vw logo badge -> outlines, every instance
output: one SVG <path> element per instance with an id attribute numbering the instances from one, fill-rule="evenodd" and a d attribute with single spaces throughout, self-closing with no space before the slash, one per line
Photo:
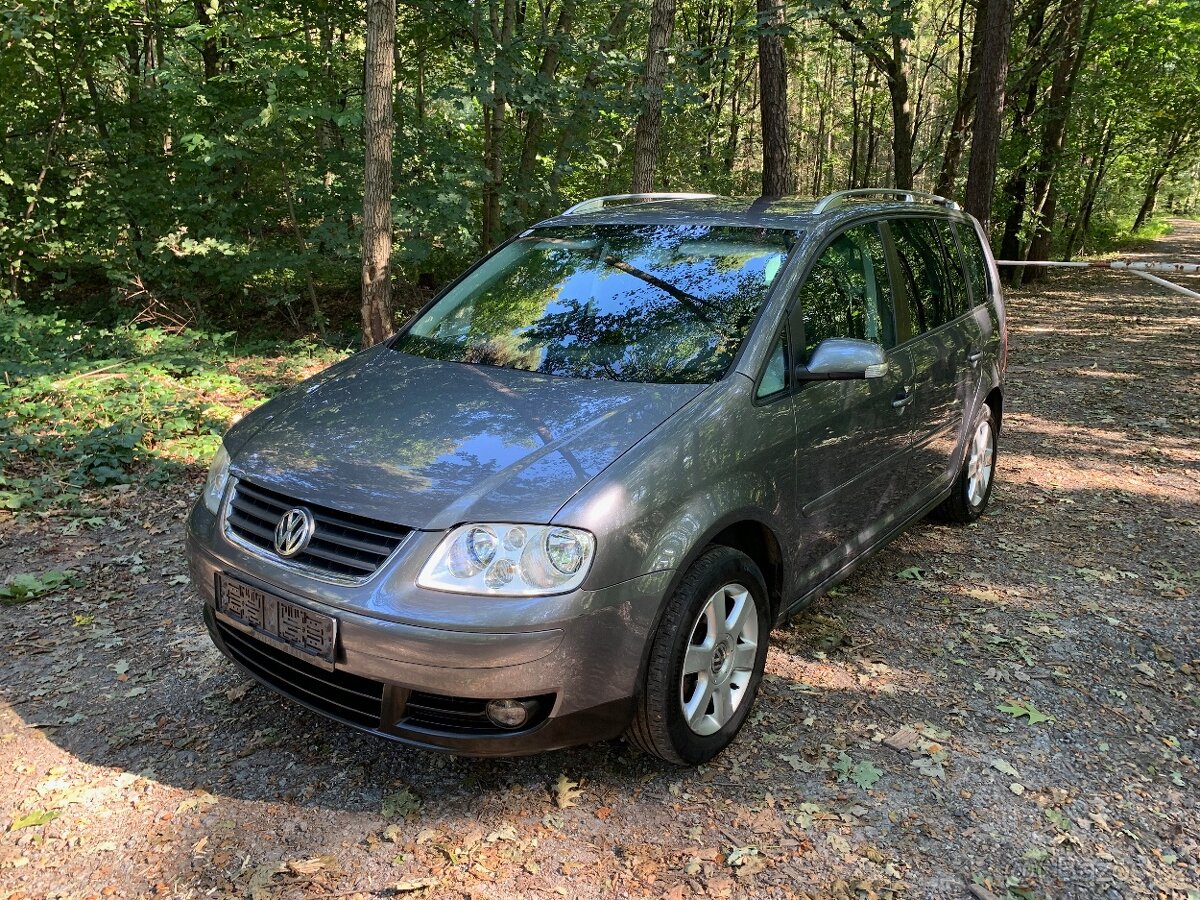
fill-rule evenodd
<path id="1" fill-rule="evenodd" d="M 307 547 L 315 531 L 315 521 L 310 511 L 302 506 L 285 511 L 276 527 L 274 537 L 274 548 L 281 557 L 289 558 L 298 555 Z"/>

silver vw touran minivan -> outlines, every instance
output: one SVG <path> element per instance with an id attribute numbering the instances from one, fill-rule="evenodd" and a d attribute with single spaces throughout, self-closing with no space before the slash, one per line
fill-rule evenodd
<path id="1" fill-rule="evenodd" d="M 619 736 L 672 763 L 704 763 L 732 741 L 749 714 L 764 668 L 771 630 L 851 572 L 859 562 L 927 514 L 970 523 L 989 503 L 1001 420 L 1007 333 L 996 268 L 979 224 L 950 201 L 910 191 L 843 191 L 816 202 L 654 194 L 590 199 L 518 235 L 469 269 L 384 344 L 353 356 L 269 401 L 230 429 L 188 522 L 188 554 L 213 640 L 232 661 L 260 682 L 319 713 L 385 737 L 468 755 L 519 754 Z"/>

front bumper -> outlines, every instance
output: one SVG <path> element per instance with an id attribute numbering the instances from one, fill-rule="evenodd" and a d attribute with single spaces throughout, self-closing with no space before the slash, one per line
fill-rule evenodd
<path id="1" fill-rule="evenodd" d="M 187 548 L 192 578 L 203 600 L 205 621 L 216 645 L 248 674 L 278 692 L 326 716 L 385 737 L 413 745 L 475 756 L 519 755 L 615 737 L 627 728 L 648 636 L 666 589 L 669 571 L 641 577 L 604 589 L 516 603 L 445 594 L 432 598 L 392 571 L 366 585 L 338 586 L 305 578 L 285 565 L 248 552 L 223 538 L 212 515 L 199 503 L 189 519 Z M 216 575 L 223 572 L 338 620 L 338 641 L 332 674 L 272 648 L 221 621 L 214 609 Z M 469 715 L 493 698 L 536 698 L 539 711 L 530 725 L 511 731 L 476 725 L 481 717 Z M 411 708 L 431 704 L 447 708 L 433 717 L 411 715 Z M 404 550 L 387 568 L 405 571 L 424 560 L 406 560 Z M 444 628 L 430 621 L 433 601 L 444 604 Z M 518 628 L 516 605 L 525 609 L 528 625 Z"/>

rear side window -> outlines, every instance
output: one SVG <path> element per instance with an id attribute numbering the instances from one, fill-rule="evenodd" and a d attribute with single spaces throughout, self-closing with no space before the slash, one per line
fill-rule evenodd
<path id="1" fill-rule="evenodd" d="M 956 225 L 955 229 L 959 236 L 968 275 L 973 306 L 987 302 L 990 291 L 986 262 L 978 235 L 974 229 L 964 225 Z"/>
<path id="2" fill-rule="evenodd" d="M 894 346 L 896 341 L 891 290 L 883 245 L 877 225 L 869 224 L 850 228 L 834 239 L 814 264 L 800 291 L 799 300 L 803 323 L 804 356 L 806 360 L 821 342 L 828 338 L 856 338 L 878 343 L 886 348 Z"/>
<path id="3" fill-rule="evenodd" d="M 966 311 L 967 305 L 964 276 L 948 222 L 941 223 L 931 219 L 900 219 L 888 223 L 897 254 L 900 272 L 898 306 L 902 340 L 939 327 Z"/>
<path id="4" fill-rule="evenodd" d="M 951 222 L 943 219 L 936 222 L 943 248 L 947 275 L 947 314 L 953 319 L 970 309 L 966 277 L 963 267 L 963 262 Z"/>

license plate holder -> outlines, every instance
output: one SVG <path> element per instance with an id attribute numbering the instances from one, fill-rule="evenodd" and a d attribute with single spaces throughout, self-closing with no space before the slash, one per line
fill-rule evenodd
<path id="1" fill-rule="evenodd" d="M 334 670 L 338 622 L 336 618 L 315 611 L 222 573 L 216 573 L 216 615 L 227 624 L 289 654 L 328 671 Z"/>

